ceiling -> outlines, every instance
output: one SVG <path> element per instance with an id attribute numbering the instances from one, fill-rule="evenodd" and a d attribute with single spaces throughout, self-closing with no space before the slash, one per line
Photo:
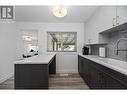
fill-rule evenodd
<path id="1" fill-rule="evenodd" d="M 55 23 L 59 22 L 57 23 L 75 22 L 75 23 L 78 22 L 85 22 L 95 11 L 98 7 L 99 6 L 64 6 L 67 8 L 68 12 L 67 16 L 63 18 L 57 18 L 53 15 L 52 10 L 53 6 L 15 6 L 15 17 L 16 21 L 22 22 L 26 21 L 24 22 L 48 22 Z"/>

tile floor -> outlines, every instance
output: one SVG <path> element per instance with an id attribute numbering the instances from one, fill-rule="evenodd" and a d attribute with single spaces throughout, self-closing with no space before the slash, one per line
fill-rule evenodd
<path id="1" fill-rule="evenodd" d="M 86 90 L 84 89 L 89 89 L 89 87 L 87 85 L 79 75 L 80 74 L 57 74 L 53 75 L 50 75 L 49 78 L 49 89 L 54 90 L 52 89 L 56 90 L 54 89 L 58 90 L 65 89 L 65 90 L 70 89 L 74 90 L 72 89 L 78 89 L 76 90 L 80 89 L 84 90 L 82 89 Z M 4 82 L 0 84 L 0 89 L 14 89 L 14 77 L 11 77 L 11 78 Z"/>

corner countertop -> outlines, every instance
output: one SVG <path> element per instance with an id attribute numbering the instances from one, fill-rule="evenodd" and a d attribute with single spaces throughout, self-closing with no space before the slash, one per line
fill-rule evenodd
<path id="1" fill-rule="evenodd" d="M 22 60 L 18 61 L 15 61 L 14 64 L 48 64 L 56 54 L 44 54 L 40 55 L 37 55 L 32 57 L 26 58 Z"/>
<path id="2" fill-rule="evenodd" d="M 77 54 L 85 58 L 95 62 L 99 64 L 114 70 L 126 75 L 127 75 L 127 62 L 114 59 L 109 58 L 105 58 L 94 55 L 87 55 Z"/>

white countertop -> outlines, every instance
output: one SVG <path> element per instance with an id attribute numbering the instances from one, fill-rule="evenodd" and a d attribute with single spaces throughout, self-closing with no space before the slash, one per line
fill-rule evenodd
<path id="1" fill-rule="evenodd" d="M 86 55 L 78 54 L 81 56 L 95 62 L 102 65 L 114 70 L 126 75 L 127 75 L 127 62 L 114 59 L 108 58 L 103 58 L 98 56 L 92 55 Z"/>
<path id="2" fill-rule="evenodd" d="M 41 55 L 37 55 L 32 57 L 26 58 L 22 60 L 18 61 L 15 61 L 14 64 L 48 64 L 50 61 L 56 54 L 43 54 Z"/>

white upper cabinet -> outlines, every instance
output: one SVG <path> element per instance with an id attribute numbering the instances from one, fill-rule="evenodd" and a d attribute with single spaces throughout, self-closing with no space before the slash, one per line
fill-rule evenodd
<path id="1" fill-rule="evenodd" d="M 127 21 L 127 6 L 117 6 L 117 22 L 120 24 L 126 23 Z"/>
<path id="2" fill-rule="evenodd" d="M 100 9 L 100 12 L 97 13 L 101 15 L 98 15 L 98 18 L 100 23 L 98 24 L 100 24 L 99 31 L 97 32 L 102 32 L 113 27 L 117 26 L 126 22 L 127 22 L 127 6 L 105 6 Z"/>
<path id="3" fill-rule="evenodd" d="M 95 44 L 99 43 L 99 33 L 111 28 L 112 28 L 116 26 L 124 23 L 127 22 L 127 6 L 103 6 L 99 8 L 98 8 L 94 14 L 85 22 L 85 42 L 88 43 L 90 41 L 91 44 Z"/>
<path id="4" fill-rule="evenodd" d="M 111 28 L 115 26 L 116 24 L 116 14 L 115 7 L 113 6 L 105 6 L 103 7 L 102 7 L 98 13 L 98 25 L 101 27 L 98 27 L 98 33 L 99 33 L 106 30 Z"/>
<path id="5" fill-rule="evenodd" d="M 114 24 L 113 18 L 115 17 L 114 8 L 113 6 L 106 6 L 98 8 L 94 14 L 85 22 L 85 38 L 86 36 L 85 41 L 86 43 L 90 42 L 90 44 L 97 44 L 99 41 L 99 32 L 105 31 L 105 30 L 113 27 L 113 22 Z"/>

